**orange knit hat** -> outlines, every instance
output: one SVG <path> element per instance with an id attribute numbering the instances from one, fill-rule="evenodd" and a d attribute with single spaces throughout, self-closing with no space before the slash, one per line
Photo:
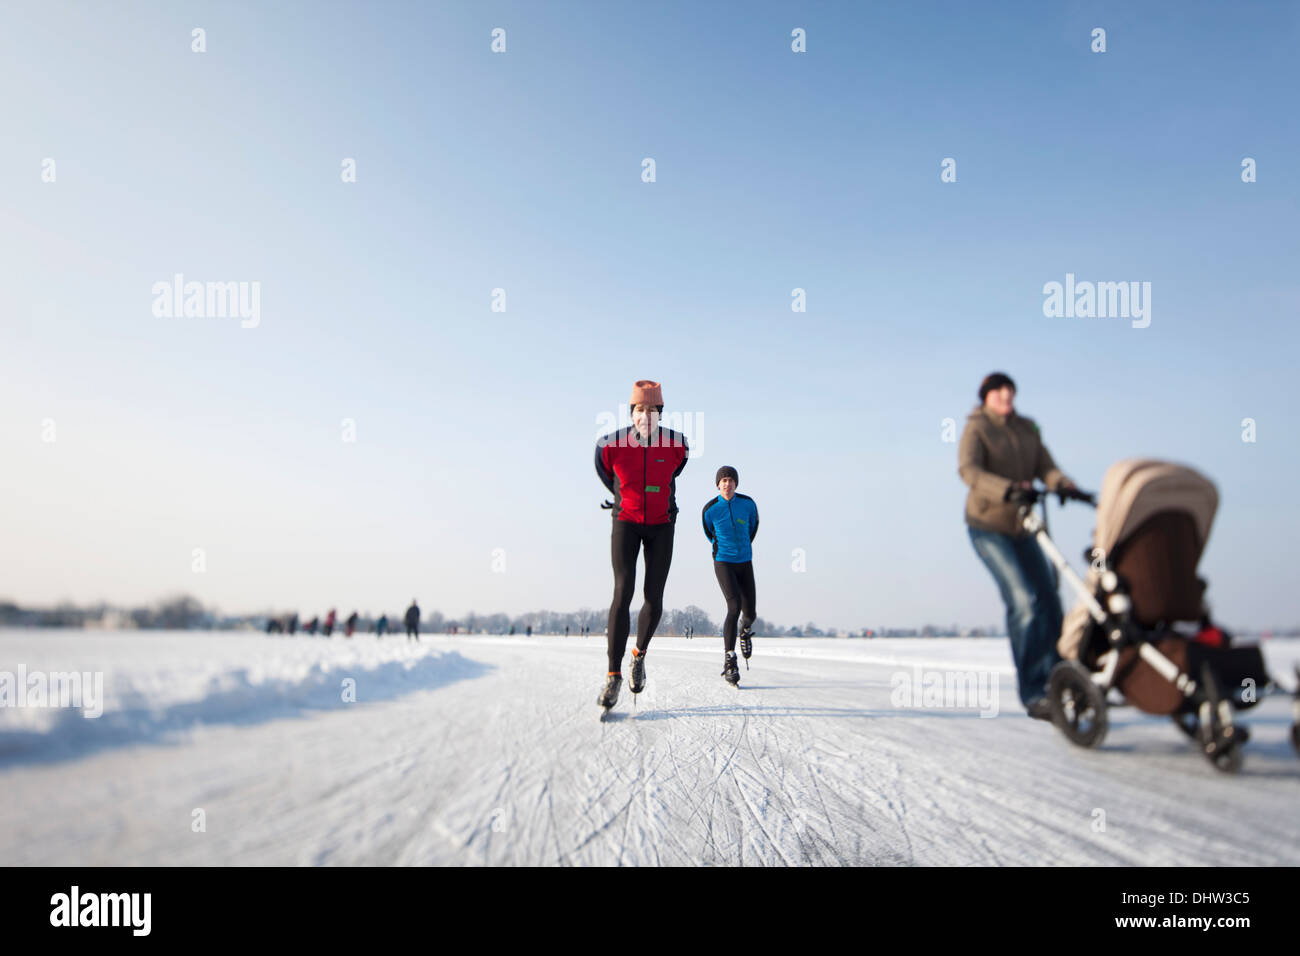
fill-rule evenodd
<path id="1" fill-rule="evenodd" d="M 648 380 L 639 380 L 634 385 L 630 400 L 630 405 L 644 404 L 651 406 L 663 406 L 663 401 L 660 383 Z"/>

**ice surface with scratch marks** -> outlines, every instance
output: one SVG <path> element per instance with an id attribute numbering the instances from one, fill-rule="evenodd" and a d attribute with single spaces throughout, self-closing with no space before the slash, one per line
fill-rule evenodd
<path id="1" fill-rule="evenodd" d="M 601 638 L 448 636 L 321 638 L 214 633 L 0 630 L 0 670 L 103 672 L 106 709 L 100 719 L 51 708 L 0 708 L 0 858 L 12 864 L 780 865 L 1300 864 L 1300 763 L 1288 743 L 1291 702 L 1274 696 L 1239 717 L 1253 732 L 1240 775 L 1220 775 L 1166 719 L 1116 707 L 1102 748 L 1081 750 L 1019 708 L 1006 639 L 760 640 L 738 690 L 722 681 L 720 639 L 655 637 L 647 661 L 647 688 L 634 703 L 625 686 L 612 721 L 599 722 L 596 700 L 606 668 Z M 999 715 L 986 719 L 970 707 L 898 706 L 891 683 L 913 669 L 991 673 L 998 688 Z M 1265 641 L 1269 670 L 1289 687 L 1300 640 Z M 343 700 L 341 684 L 351 678 L 356 701 Z"/>

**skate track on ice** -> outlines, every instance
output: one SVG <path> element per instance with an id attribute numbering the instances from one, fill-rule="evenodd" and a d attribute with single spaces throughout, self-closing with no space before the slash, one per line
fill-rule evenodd
<path id="1" fill-rule="evenodd" d="M 0 731 L 0 858 L 11 864 L 150 864 L 751 865 L 1300 864 L 1300 763 L 1286 741 L 1291 702 L 1274 697 L 1241 717 L 1253 733 L 1240 775 L 1219 775 L 1165 719 L 1112 709 L 1110 733 L 1099 752 L 1074 748 L 1050 725 L 1025 718 L 1015 698 L 1006 640 L 760 640 L 738 691 L 721 681 L 721 640 L 657 637 L 650 648 L 647 689 L 634 704 L 625 684 L 612 720 L 601 724 L 595 702 L 604 671 L 603 638 L 426 636 L 418 647 L 399 638 L 310 639 L 239 634 L 178 640 L 221 641 L 245 654 L 280 653 L 294 641 L 316 654 L 371 643 L 414 675 L 370 699 L 367 669 L 356 670 L 359 703 L 281 708 L 224 682 L 222 708 L 169 704 L 166 721 L 138 710 L 89 741 Z M 1000 716 L 982 720 L 974 710 L 898 708 L 891 703 L 891 675 L 911 670 L 913 661 L 928 669 L 983 667 L 1001 675 Z M 1298 641 L 1265 644 L 1270 669 L 1287 687 Z M 191 831 L 193 809 L 203 808 L 207 832 Z"/>

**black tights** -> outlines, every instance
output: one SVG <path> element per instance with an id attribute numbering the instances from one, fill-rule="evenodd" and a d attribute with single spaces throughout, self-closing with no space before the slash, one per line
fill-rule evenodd
<path id="1" fill-rule="evenodd" d="M 737 635 L 737 618 L 741 618 L 741 629 L 750 627 L 755 619 L 755 585 L 751 560 L 740 563 L 714 561 L 715 573 L 727 603 L 727 611 L 723 631 L 725 651 L 734 651 Z"/>
<path id="2" fill-rule="evenodd" d="M 629 610 L 635 588 L 637 553 L 644 546 L 646 568 L 644 586 L 644 602 L 639 613 L 636 646 L 639 653 L 645 652 L 662 615 L 664 591 L 672 557 L 674 526 L 671 522 L 647 525 L 617 520 L 612 523 L 611 556 L 614 573 L 614 592 L 608 620 L 608 672 L 620 672 L 629 632 Z"/>

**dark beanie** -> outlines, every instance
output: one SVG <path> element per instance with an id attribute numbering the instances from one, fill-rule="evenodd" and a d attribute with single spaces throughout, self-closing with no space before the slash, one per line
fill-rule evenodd
<path id="1" fill-rule="evenodd" d="M 1005 386 L 1010 386 L 1013 390 L 1017 390 L 1014 382 L 1007 374 L 1000 372 L 995 372 L 988 375 L 982 382 L 979 391 L 979 397 L 982 403 L 986 398 L 987 394 L 991 391 L 999 389 Z"/>
<path id="2" fill-rule="evenodd" d="M 735 468 L 731 466 L 721 466 L 715 475 L 715 488 L 724 477 L 730 477 L 735 480 L 738 487 L 738 474 Z"/>

